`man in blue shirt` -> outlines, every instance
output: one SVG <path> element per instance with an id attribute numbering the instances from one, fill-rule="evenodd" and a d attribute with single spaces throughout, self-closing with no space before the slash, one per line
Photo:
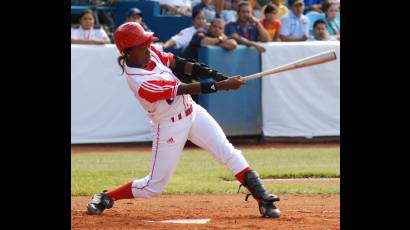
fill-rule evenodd
<path id="1" fill-rule="evenodd" d="M 279 32 L 280 39 L 285 42 L 300 41 L 306 41 L 309 37 L 309 19 L 303 14 L 304 6 L 304 0 L 289 0 L 288 5 L 289 3 L 290 10 L 287 14 L 280 19 L 282 26 Z"/>
<path id="2" fill-rule="evenodd" d="M 238 4 L 238 13 L 239 19 L 235 22 L 231 22 L 225 26 L 225 34 L 231 38 L 233 38 L 237 43 L 245 45 L 249 47 L 254 47 L 261 53 L 267 51 L 264 47 L 257 43 L 257 41 L 265 42 L 269 42 L 269 35 L 267 31 L 259 21 L 258 19 L 251 14 L 252 13 L 251 8 L 247 2 Z"/>

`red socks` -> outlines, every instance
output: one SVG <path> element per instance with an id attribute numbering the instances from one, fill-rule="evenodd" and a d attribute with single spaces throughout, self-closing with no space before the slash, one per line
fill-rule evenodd
<path id="1" fill-rule="evenodd" d="M 133 199 L 134 197 L 132 193 L 132 181 L 128 183 L 117 188 L 116 189 L 109 192 L 107 194 L 112 200 L 117 201 L 115 200 L 128 199 Z"/>
<path id="2" fill-rule="evenodd" d="M 244 181 L 244 177 L 245 173 L 251 170 L 248 166 L 247 168 L 246 168 L 240 172 L 235 175 L 236 178 L 242 185 Z"/>

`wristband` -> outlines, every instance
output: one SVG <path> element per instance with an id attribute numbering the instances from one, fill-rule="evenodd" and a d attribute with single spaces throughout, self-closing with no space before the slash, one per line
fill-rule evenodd
<path id="1" fill-rule="evenodd" d="M 206 94 L 213 93 L 217 91 L 215 82 L 200 82 L 201 90 L 202 93 Z"/>

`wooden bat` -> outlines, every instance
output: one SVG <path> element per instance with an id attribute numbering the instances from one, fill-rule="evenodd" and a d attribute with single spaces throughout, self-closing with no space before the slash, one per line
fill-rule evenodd
<path id="1" fill-rule="evenodd" d="M 241 78 L 245 81 L 253 80 L 259 78 L 269 75 L 287 71 L 301 68 L 320 64 L 336 60 L 337 59 L 335 50 L 331 50 L 320 53 L 301 59 L 295 61 L 275 68 L 258 73 L 250 75 Z"/>

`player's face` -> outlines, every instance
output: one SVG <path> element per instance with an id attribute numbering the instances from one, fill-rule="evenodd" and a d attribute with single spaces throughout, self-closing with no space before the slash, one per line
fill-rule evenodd
<path id="1" fill-rule="evenodd" d="M 293 4 L 292 9 L 296 16 L 299 16 L 297 17 L 301 16 L 304 10 L 304 5 L 303 3 L 299 3 L 294 5 Z"/>
<path id="2" fill-rule="evenodd" d="M 322 24 L 317 24 L 315 28 L 314 29 L 315 36 L 316 38 L 320 38 L 322 40 L 328 40 L 328 32 L 325 24 L 321 23 Z"/>
<path id="3" fill-rule="evenodd" d="M 224 30 L 224 21 L 222 20 L 215 20 L 212 24 L 209 29 L 210 29 L 210 33 L 214 36 L 217 37 L 223 34 Z"/>
<path id="4" fill-rule="evenodd" d="M 150 59 L 150 45 L 146 45 L 148 46 L 140 47 L 136 47 L 132 48 L 132 50 L 129 54 L 128 58 L 130 62 L 134 64 L 136 67 L 143 68 L 149 63 Z"/>
<path id="5" fill-rule="evenodd" d="M 239 11 L 239 21 L 243 22 L 247 22 L 250 19 L 251 15 L 251 11 L 250 7 L 245 5 L 246 6 L 242 6 Z"/>
<path id="6" fill-rule="evenodd" d="M 81 26 L 83 29 L 87 29 L 87 30 L 92 28 L 94 25 L 94 19 L 92 15 L 93 14 L 87 13 L 85 14 L 84 14 L 80 21 Z"/>
<path id="7" fill-rule="evenodd" d="M 198 13 L 198 15 L 194 18 L 193 23 L 194 27 L 197 28 L 204 28 L 206 25 L 206 19 L 204 13 L 200 12 L 202 13 Z"/>
<path id="8" fill-rule="evenodd" d="M 333 5 L 329 7 L 328 11 L 326 13 L 327 17 L 331 20 L 334 20 L 335 19 L 337 15 L 337 11 L 338 9 L 336 4 L 333 4 Z"/>

